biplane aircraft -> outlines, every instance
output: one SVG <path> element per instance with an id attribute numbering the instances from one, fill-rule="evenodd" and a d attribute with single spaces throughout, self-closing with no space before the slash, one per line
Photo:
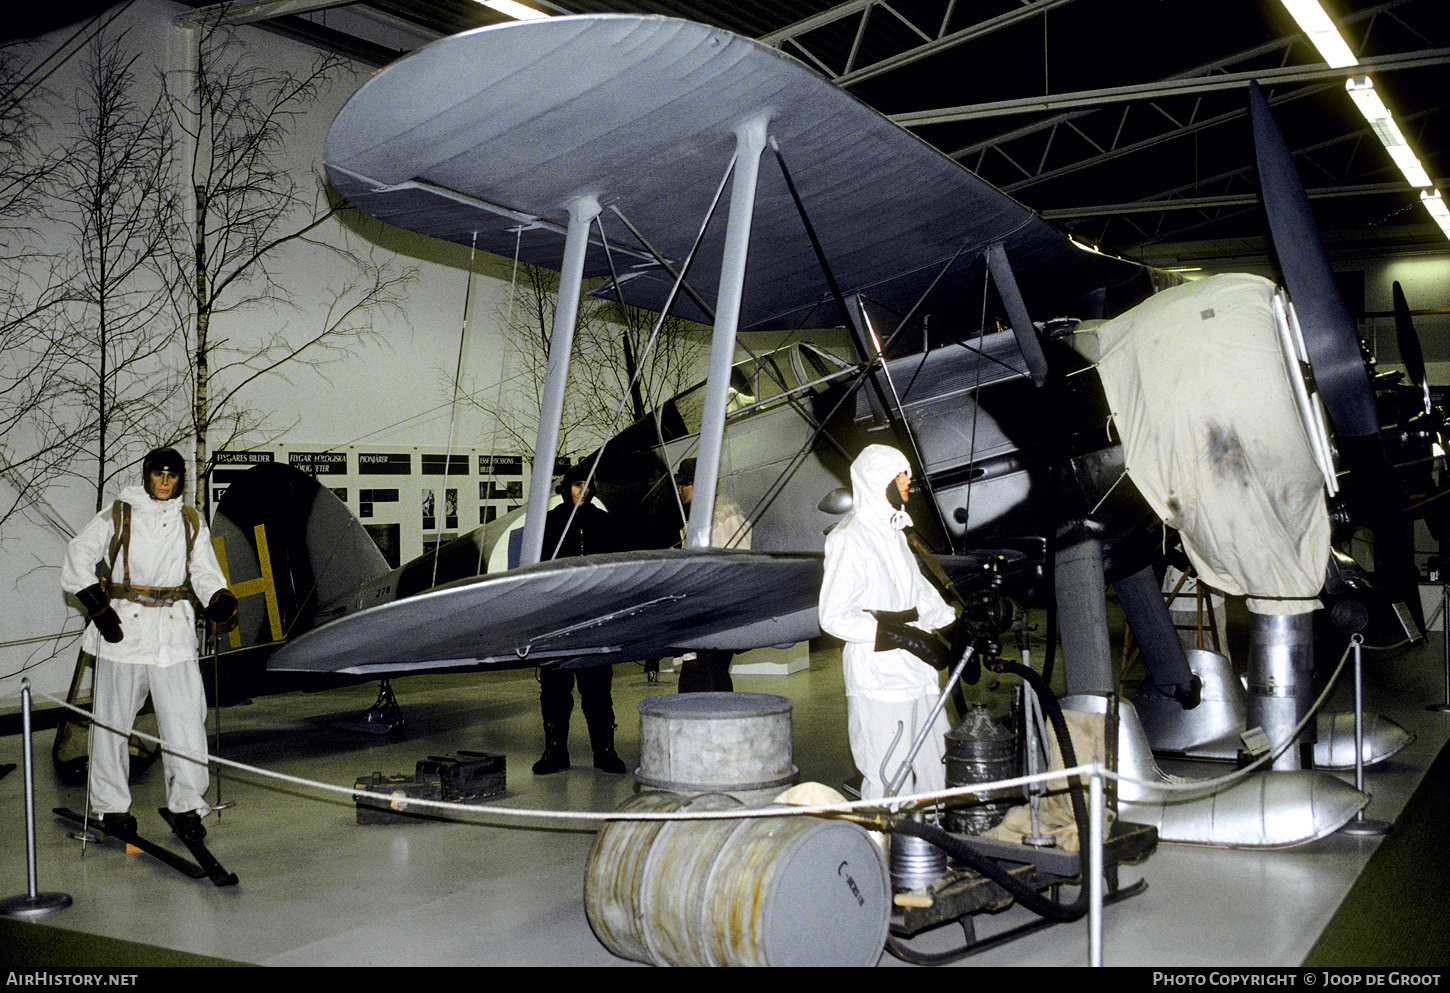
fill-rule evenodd
<path id="1" fill-rule="evenodd" d="M 1275 538 L 1255 551 L 1298 563 L 1284 597 L 1311 600 L 1322 586 L 1330 547 L 1326 493 L 1336 482 L 1319 395 L 1339 436 L 1384 459 L 1374 394 L 1347 314 L 1322 315 L 1323 287 L 1289 285 L 1293 303 L 1255 277 L 1177 287 L 1171 276 L 1079 247 L 1023 206 L 782 53 L 717 28 L 666 18 L 592 14 L 486 27 L 433 43 L 379 72 L 348 101 L 329 131 L 324 161 L 330 183 L 359 209 L 394 226 L 560 270 L 561 286 L 523 530 L 501 521 L 392 571 L 345 508 L 307 476 L 282 467 L 257 467 L 227 491 L 214 530 L 227 540 L 234 581 L 269 574 L 274 598 L 243 597 L 240 648 L 265 657 L 270 674 L 373 676 L 484 666 L 610 664 L 710 648 L 742 651 L 816 636 L 824 533 L 837 521 L 850 460 L 867 442 L 885 441 L 907 453 L 921 487 L 911 508 L 922 541 L 951 580 L 968 592 L 991 577 L 1022 603 L 1057 607 L 1069 694 L 1110 694 L 1117 686 L 1107 654 L 1105 583 L 1113 583 L 1151 657 L 1152 683 L 1181 707 L 1193 705 L 1194 680 L 1150 570 L 1167 520 L 1181 527 L 1194 564 L 1214 566 L 1210 501 L 1186 513 L 1182 478 L 1167 470 L 1167 494 L 1147 489 L 1134 470 L 1165 445 L 1151 412 L 1130 425 L 1121 385 L 1102 382 L 1111 355 L 1133 364 L 1135 323 L 1158 329 L 1157 363 L 1181 334 L 1212 356 L 1218 325 L 1254 326 L 1237 375 L 1254 376 L 1277 413 L 1271 430 L 1246 406 L 1225 443 L 1294 474 L 1236 478 L 1228 499 L 1248 488 L 1295 490 L 1292 515 L 1273 501 L 1246 509 L 1234 524 L 1273 517 Z M 597 491 L 642 548 L 557 562 L 541 544 L 575 316 L 584 280 L 601 278 L 600 292 L 635 307 L 687 317 L 713 327 L 709 377 L 610 440 L 593 458 Z M 1319 837 L 1350 819 L 1367 798 L 1333 777 L 1304 769 L 1195 803 L 1139 796 L 1134 819 L 1156 818 L 1162 837 L 1219 844 L 1284 845 Z M 718 498 L 734 501 L 753 521 L 751 550 L 710 548 L 711 511 Z M 737 364 L 737 334 L 796 328 L 801 342 Z M 670 475 L 684 457 L 698 458 L 692 516 L 683 522 Z M 846 328 L 852 355 L 808 343 L 811 329 Z M 1265 817 L 1265 802 L 1302 807 L 1303 817 Z M 1318 374 L 1319 396 L 1304 386 L 1307 362 Z M 1304 330 L 1302 346 L 1291 332 L 1294 307 Z M 1179 459 L 1223 468 L 1192 450 Z M 685 524 L 684 548 L 667 547 Z"/>

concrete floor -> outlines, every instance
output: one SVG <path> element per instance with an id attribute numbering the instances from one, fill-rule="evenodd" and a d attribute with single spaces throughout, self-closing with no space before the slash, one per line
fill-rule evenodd
<path id="1" fill-rule="evenodd" d="M 141 854 L 122 854 L 114 842 L 82 849 L 50 809 L 85 804 L 84 789 L 56 784 L 46 732 L 36 739 L 39 889 L 71 894 L 73 906 L 42 919 L 50 926 L 272 966 L 635 966 L 607 951 L 590 929 L 582 899 L 583 869 L 596 824 L 481 814 L 468 823 L 434 821 L 383 826 L 358 824 L 348 792 L 330 793 L 250 772 L 224 771 L 218 780 L 225 810 L 209 819 L 211 849 L 242 881 L 230 889 L 188 880 Z M 542 740 L 533 669 L 445 677 L 414 676 L 394 683 L 408 724 L 385 738 L 330 730 L 328 717 L 367 710 L 376 687 L 266 698 L 222 712 L 221 756 L 253 767 L 348 788 L 362 775 L 411 773 L 418 759 L 465 749 L 501 753 L 507 758 L 508 793 L 490 807 L 610 811 L 637 791 L 632 775 L 609 776 L 592 770 L 581 715 L 574 715 L 573 769 L 543 778 L 530 774 Z M 1298 966 L 1380 841 L 1337 835 L 1290 851 L 1238 851 L 1163 845 L 1143 864 L 1122 868 L 1123 884 L 1146 879 L 1148 892 L 1105 910 L 1104 963 L 1119 966 Z M 1441 635 L 1418 648 L 1366 655 L 1369 709 L 1393 718 L 1417 736 L 1410 748 L 1366 776 L 1373 798 L 1366 816 L 1392 822 L 1447 739 L 1450 718 L 1424 709 L 1446 698 Z M 785 695 L 793 701 L 794 757 L 802 778 L 837 785 L 854 773 L 844 739 L 845 711 L 838 653 L 820 648 L 806 670 L 783 676 L 736 675 L 736 689 Z M 967 960 L 964 964 L 1081 966 L 1088 963 L 1087 925 L 1061 925 Z M 638 755 L 637 701 L 676 690 L 672 672 L 650 684 L 637 664 L 616 666 L 614 685 L 620 752 L 632 766 Z M 11 838 L 0 853 L 0 897 L 26 892 L 20 770 L 0 779 L 0 812 Z M 164 800 L 159 764 L 133 789 L 143 834 L 169 841 L 156 809 Z M 912 940 L 918 951 L 944 950 L 960 943 L 961 929 L 948 926 Z M 1033 918 L 1016 907 L 975 921 L 984 936 Z M 21 737 L 0 738 L 0 762 L 21 762 Z M 1209 775 L 1219 768 L 1198 763 L 1194 775 Z M 903 965 L 887 953 L 880 965 Z M 978 690 L 988 704 L 1001 697 Z"/>

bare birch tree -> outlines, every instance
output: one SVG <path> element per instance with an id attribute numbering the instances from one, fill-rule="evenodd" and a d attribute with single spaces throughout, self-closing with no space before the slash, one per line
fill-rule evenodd
<path id="1" fill-rule="evenodd" d="M 55 316 L 68 295 L 59 259 L 39 249 L 38 221 L 44 220 L 47 196 L 55 180 L 55 159 L 41 148 L 38 137 L 40 119 L 34 103 L 21 95 L 42 93 L 27 80 L 15 50 L 0 47 L 0 356 L 0 474 L 7 485 L 0 500 L 0 525 L 25 508 L 72 461 L 81 441 L 73 425 L 58 408 L 64 389 L 59 376 L 68 359 L 64 339 L 57 331 Z"/>
<path id="2" fill-rule="evenodd" d="M 658 315 L 585 295 L 579 307 L 558 451 L 565 458 L 587 454 L 617 432 L 640 418 L 664 400 L 693 384 L 699 378 L 706 347 L 688 322 L 667 316 L 654 335 Z M 512 306 L 503 321 L 509 354 L 500 386 L 474 389 L 467 394 L 466 401 L 484 414 L 499 431 L 494 446 L 501 453 L 530 456 L 534 447 L 558 289 L 558 274 L 545 268 L 520 265 Z"/>
<path id="3" fill-rule="evenodd" d="M 383 315 L 401 316 L 402 297 L 417 271 L 374 260 L 370 251 L 335 246 L 320 237 L 324 230 L 342 232 L 334 217 L 350 206 L 329 195 L 319 177 L 307 185 L 289 168 L 284 149 L 297 124 L 348 64 L 337 56 L 323 56 L 300 74 L 257 64 L 232 30 L 214 25 L 198 28 L 197 63 L 184 73 L 173 121 L 189 147 L 182 170 L 184 187 L 192 193 L 189 235 L 175 246 L 173 282 L 178 323 L 185 328 L 190 365 L 190 407 L 199 508 L 209 511 L 208 477 L 210 452 L 259 427 L 263 418 L 245 402 L 245 394 L 258 380 L 293 362 L 319 363 L 346 354 L 350 343 L 371 336 Z M 304 287 L 298 265 L 323 269 L 329 259 L 345 274 L 326 285 L 305 287 L 323 297 L 301 328 L 275 319 L 275 313 L 295 308 L 291 296 Z M 271 323 L 271 329 L 255 337 L 223 339 L 216 332 L 219 318 L 244 314 L 257 326 Z"/>
<path id="4" fill-rule="evenodd" d="M 55 219 L 68 234 L 74 270 L 69 300 L 58 316 L 71 355 L 58 380 L 85 455 L 76 470 L 91 469 L 97 511 L 114 477 L 130 470 L 149 447 L 177 442 L 177 402 L 183 383 L 174 364 L 174 336 L 163 264 L 180 217 L 172 174 L 172 139 L 164 96 L 146 100 L 136 72 L 137 54 L 127 53 L 125 32 L 109 37 L 98 35 L 88 53 L 83 81 L 75 96 L 73 132 L 64 144 L 57 174 Z"/>

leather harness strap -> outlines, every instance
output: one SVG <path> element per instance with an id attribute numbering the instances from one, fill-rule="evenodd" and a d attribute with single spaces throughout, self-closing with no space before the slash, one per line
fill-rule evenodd
<path id="1" fill-rule="evenodd" d="M 132 584 L 130 578 L 129 545 L 131 530 L 131 504 L 117 499 L 112 506 L 113 530 L 106 586 L 107 598 L 124 600 L 151 607 L 170 606 L 178 602 L 190 600 L 199 610 L 201 605 L 190 584 L 190 557 L 200 526 L 199 514 L 194 508 L 183 505 L 182 510 L 186 539 L 186 562 L 187 580 L 185 585 L 176 587 L 153 587 Z M 122 559 L 123 577 L 121 584 L 111 580 L 118 553 Z"/>

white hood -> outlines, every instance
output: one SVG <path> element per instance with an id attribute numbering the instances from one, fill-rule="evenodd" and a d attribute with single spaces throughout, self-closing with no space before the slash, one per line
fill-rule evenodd
<path id="1" fill-rule="evenodd" d="M 898 530 L 911 524 L 910 517 L 903 511 L 897 511 L 890 503 L 887 496 L 887 488 L 900 473 L 910 471 L 909 462 L 902 453 L 892 447 L 878 444 L 866 447 L 852 464 L 850 472 L 853 500 L 853 510 L 851 516 L 874 525 Z"/>

